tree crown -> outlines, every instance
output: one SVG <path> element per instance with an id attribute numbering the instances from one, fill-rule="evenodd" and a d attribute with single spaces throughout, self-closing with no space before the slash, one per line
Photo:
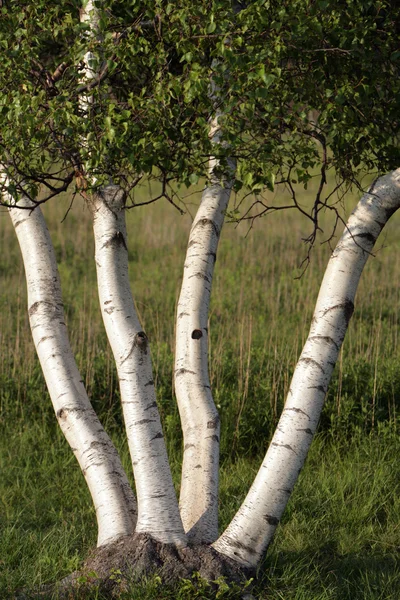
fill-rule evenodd
<path id="1" fill-rule="evenodd" d="M 165 192 L 172 181 L 189 186 L 208 174 L 208 156 L 217 155 L 222 170 L 228 156 L 237 159 L 236 187 L 254 191 L 273 188 L 277 182 L 306 184 L 318 172 L 323 186 L 328 168 L 333 168 L 341 181 L 354 181 L 362 170 L 388 171 L 399 165 L 398 125 L 400 112 L 398 35 L 400 31 L 399 7 L 396 3 L 353 0 L 296 0 L 288 2 L 257 0 L 238 6 L 227 0 L 201 0 L 195 3 L 159 0 L 150 2 L 95 0 L 94 5 L 102 10 L 94 32 L 89 22 L 79 22 L 80 1 L 39 1 L 24 3 L 8 0 L 0 10 L 0 45 L 3 53 L 0 71 L 0 159 L 10 193 L 15 194 L 23 188 L 33 199 L 48 198 L 67 188 L 78 174 L 100 185 L 112 180 L 129 190 L 144 174 L 162 180 Z M 222 113 L 219 121 L 223 143 L 216 146 L 210 138 L 209 122 L 218 107 Z M 89 49 L 95 78 L 83 82 L 84 58 Z M 88 100 L 89 110 L 82 110 L 82 93 Z M 210 93 L 210 80 L 219 92 Z M 310 117 L 310 110 L 318 117 L 316 124 Z"/>

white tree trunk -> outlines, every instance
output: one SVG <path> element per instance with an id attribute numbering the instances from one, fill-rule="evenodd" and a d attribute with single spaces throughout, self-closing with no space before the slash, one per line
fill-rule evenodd
<path id="1" fill-rule="evenodd" d="M 156 402 L 150 355 L 146 335 L 141 329 L 136 313 L 129 286 L 124 207 L 124 194 L 119 187 L 111 185 L 94 194 L 92 209 L 93 209 L 98 287 L 103 318 L 118 370 L 123 411 L 134 472 L 138 501 L 138 516 L 136 531 L 149 533 L 159 541 L 184 545 L 186 541 L 172 480 Z M 99 8 L 95 6 L 93 0 L 84 0 L 80 20 L 89 24 L 93 37 L 98 33 Z M 89 83 L 98 75 L 100 64 L 99 58 L 89 51 L 84 56 L 84 82 Z M 91 98 L 83 95 L 81 99 L 82 110 L 87 113 Z"/>
<path id="2" fill-rule="evenodd" d="M 363 197 L 350 217 L 347 226 L 330 259 L 320 290 L 309 335 L 295 370 L 284 409 L 272 441 L 256 478 L 244 502 L 228 528 L 214 545 L 218 551 L 248 566 L 256 566 L 272 538 L 303 464 L 316 429 L 332 372 L 354 308 L 354 298 L 362 270 L 378 236 L 388 219 L 400 207 L 400 168 L 394 172 L 379 179 Z"/>
<path id="3" fill-rule="evenodd" d="M 27 281 L 29 317 L 33 338 L 59 424 L 79 463 L 93 499 L 98 523 L 98 545 L 105 545 L 134 532 L 136 518 L 136 502 L 115 448 L 102 426 L 89 401 L 72 353 L 65 325 L 60 282 L 54 251 L 48 230 L 39 207 L 33 210 L 14 208 L 9 210 L 21 249 Z M 18 206 L 33 206 L 27 199 L 18 201 Z"/>
<path id="4" fill-rule="evenodd" d="M 212 281 L 219 239 L 234 180 L 234 163 L 230 160 L 228 166 L 228 176 L 217 175 L 218 161 L 211 157 L 209 166 L 211 180 L 203 192 L 201 202 L 191 229 L 187 248 L 181 292 L 177 308 L 175 365 L 174 380 L 184 439 L 184 448 L 180 500 L 180 508 L 183 524 L 190 541 L 196 543 L 210 543 L 216 540 L 218 535 L 219 442 L 220 438 L 220 420 L 211 392 L 208 370 L 208 315 Z M 220 143 L 220 134 L 217 114 L 210 127 L 214 143 Z"/>
<path id="5" fill-rule="evenodd" d="M 98 8 L 94 6 L 93 0 L 84 0 L 82 3 L 82 7 L 80 11 L 80 22 L 88 24 L 92 37 L 97 36 L 100 14 L 100 12 Z M 100 67 L 100 57 L 97 56 L 88 49 L 83 58 L 83 63 L 84 65 L 82 81 L 84 83 L 89 83 L 98 76 L 98 74 Z M 82 95 L 80 99 L 81 106 L 84 112 L 87 112 L 89 105 L 91 102 L 91 96 Z"/>
<path id="6" fill-rule="evenodd" d="M 149 533 L 154 538 L 165 543 L 185 545 L 186 540 L 179 512 L 157 406 L 148 340 L 139 323 L 131 293 L 129 281 L 124 202 L 125 196 L 121 187 L 109 185 L 94 195 L 91 207 L 93 214 L 98 285 L 102 314 L 108 337 L 117 366 L 123 411 L 134 472 L 138 503 L 138 518 L 136 531 Z"/>

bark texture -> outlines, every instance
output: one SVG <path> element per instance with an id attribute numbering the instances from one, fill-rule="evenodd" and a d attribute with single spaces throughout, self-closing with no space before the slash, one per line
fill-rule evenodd
<path id="1" fill-rule="evenodd" d="M 96 262 L 99 296 L 104 324 L 117 366 L 123 411 L 135 478 L 138 506 L 137 532 L 148 533 L 160 542 L 185 545 L 186 539 L 182 525 L 168 460 L 156 399 L 150 352 L 147 336 L 142 330 L 134 305 L 129 282 L 127 240 L 124 205 L 125 195 L 121 187 L 110 185 L 100 190 L 94 195 L 92 205 L 96 253 Z"/>
<path id="2" fill-rule="evenodd" d="M 18 204 L 26 209 L 11 208 L 10 214 L 20 245 L 24 263 L 27 283 L 29 319 L 35 345 L 59 424 L 79 463 L 93 499 L 98 523 L 98 545 L 104 545 L 133 533 L 136 520 L 136 502 L 116 450 L 101 424 L 90 403 L 72 353 L 65 324 L 60 283 L 53 246 L 40 208 L 31 211 L 26 208 L 33 205 L 27 200 L 21 199 Z"/>
<path id="3" fill-rule="evenodd" d="M 320 290 L 309 335 L 295 370 L 284 409 L 268 451 L 254 482 L 244 502 L 228 528 L 214 545 L 217 550 L 237 560 L 243 565 L 254 566 L 259 562 L 273 536 L 304 462 L 318 423 L 330 378 L 354 308 L 354 299 L 362 270 L 382 229 L 389 218 L 400 207 L 400 168 L 394 172 L 379 179 L 363 197 L 350 217 L 347 226 L 330 259 Z"/>
<path id="4" fill-rule="evenodd" d="M 180 509 L 184 527 L 190 541 L 194 543 L 211 543 L 217 539 L 218 533 L 219 444 L 220 440 L 220 420 L 211 392 L 208 370 L 208 316 L 212 282 L 218 244 L 233 183 L 234 164 L 231 160 L 228 165 L 228 176 L 218 173 L 218 161 L 210 158 L 210 183 L 203 192 L 201 202 L 191 229 L 187 249 L 181 291 L 177 308 L 176 329 L 176 347 L 174 380 L 184 439 L 184 448 L 180 500 Z M 215 143 L 219 143 L 218 116 L 211 122 L 211 134 Z"/>

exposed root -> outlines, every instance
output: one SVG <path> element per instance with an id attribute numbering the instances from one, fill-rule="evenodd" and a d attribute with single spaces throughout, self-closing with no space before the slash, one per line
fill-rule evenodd
<path id="1" fill-rule="evenodd" d="M 245 570 L 234 561 L 220 554 L 210 546 L 202 545 L 178 548 L 173 545 L 159 543 L 146 534 L 134 534 L 115 543 L 95 549 L 84 563 L 82 568 L 52 586 L 47 586 L 30 593 L 26 591 L 15 597 L 19 600 L 44 599 L 52 598 L 65 599 L 84 598 L 91 588 L 97 588 L 103 598 L 117 598 L 122 593 L 128 591 L 131 586 L 142 578 L 157 574 L 165 584 L 172 584 L 184 579 L 190 579 L 195 574 L 212 583 L 222 577 L 229 583 L 242 584 L 254 574 Z"/>

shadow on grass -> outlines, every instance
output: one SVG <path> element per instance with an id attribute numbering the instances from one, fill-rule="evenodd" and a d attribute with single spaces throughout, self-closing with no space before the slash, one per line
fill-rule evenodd
<path id="1" fill-rule="evenodd" d="M 361 552 L 339 555 L 335 549 L 337 544 L 329 541 L 316 550 L 307 550 L 299 552 L 284 552 L 266 558 L 259 571 L 259 582 L 254 590 L 257 598 L 272 600 L 323 600 L 327 599 L 348 600 L 400 600 L 400 539 L 398 546 L 393 553 L 380 553 L 365 555 Z"/>

